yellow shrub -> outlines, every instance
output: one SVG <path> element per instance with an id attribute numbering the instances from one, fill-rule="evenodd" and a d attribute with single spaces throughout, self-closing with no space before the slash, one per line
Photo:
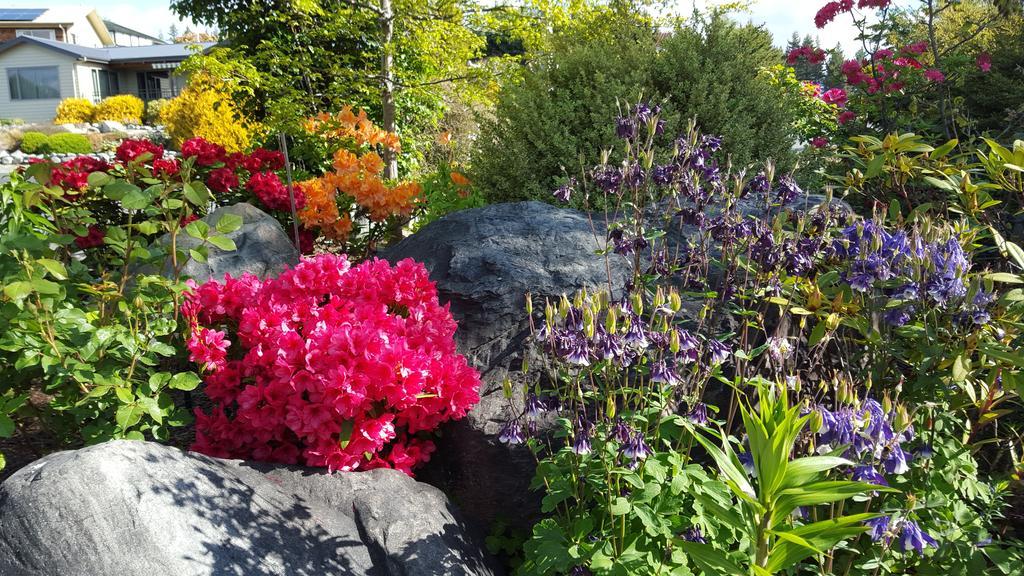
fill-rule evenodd
<path id="1" fill-rule="evenodd" d="M 97 108 L 89 100 L 81 98 L 68 98 L 61 101 L 56 109 L 56 115 L 54 119 L 54 124 L 80 123 L 91 122 Z"/>
<path id="2" fill-rule="evenodd" d="M 160 121 L 166 128 L 174 146 L 179 148 L 183 141 L 197 136 L 222 146 L 229 152 L 240 152 L 248 149 L 253 138 L 254 125 L 242 118 L 231 100 L 230 95 L 221 85 L 192 76 L 188 86 L 175 98 L 166 103 L 160 111 Z"/>
<path id="3" fill-rule="evenodd" d="M 105 120 L 136 124 L 141 123 L 144 110 L 144 104 L 141 99 L 133 95 L 125 95 L 110 96 L 101 101 L 96 108 L 93 120 L 97 122 Z"/>

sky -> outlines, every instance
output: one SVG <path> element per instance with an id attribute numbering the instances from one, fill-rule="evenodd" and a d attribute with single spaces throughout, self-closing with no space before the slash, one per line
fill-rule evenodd
<path id="1" fill-rule="evenodd" d="M 739 20 L 762 24 L 773 34 L 776 44 L 783 46 L 795 30 L 802 37 L 806 34 L 817 37 L 823 47 L 830 48 L 840 43 L 848 54 L 853 54 L 857 48 L 854 38 L 856 33 L 848 18 L 837 20 L 819 31 L 813 24 L 814 15 L 827 0 L 753 0 L 748 13 L 734 16 Z M 154 36 L 165 33 L 172 24 L 181 32 L 187 27 L 197 30 L 203 29 L 191 22 L 183 22 L 169 10 L 169 0 L 91 0 L 0 0 L 0 7 L 34 7 L 87 6 L 94 7 L 103 18 Z M 692 9 L 694 0 L 670 0 L 669 4 L 677 3 L 676 11 L 685 13 Z M 709 2 L 705 0 L 696 0 L 698 6 L 706 6 Z"/>

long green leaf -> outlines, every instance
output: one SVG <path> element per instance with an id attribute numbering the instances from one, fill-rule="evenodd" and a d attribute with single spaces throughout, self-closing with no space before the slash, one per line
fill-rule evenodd
<path id="1" fill-rule="evenodd" d="M 852 465 L 852 462 L 844 458 L 832 456 L 808 456 L 789 462 L 782 488 L 792 488 L 802 486 L 813 480 L 817 480 L 820 473 L 839 466 Z"/>

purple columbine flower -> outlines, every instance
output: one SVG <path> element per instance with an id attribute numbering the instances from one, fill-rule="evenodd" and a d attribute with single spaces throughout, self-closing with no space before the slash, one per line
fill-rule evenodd
<path id="1" fill-rule="evenodd" d="M 905 451 L 898 444 L 894 444 L 884 451 L 882 459 L 884 468 L 888 474 L 904 474 L 909 470 L 909 466 L 907 462 L 909 454 Z"/>
<path id="2" fill-rule="evenodd" d="M 667 361 L 663 360 L 651 364 L 650 377 L 651 382 L 656 382 L 665 384 L 669 386 L 674 386 L 678 385 L 680 381 L 673 368 Z"/>
<path id="3" fill-rule="evenodd" d="M 571 196 L 575 191 L 575 187 L 576 183 L 574 179 L 570 179 L 568 181 L 554 190 L 553 194 L 555 198 L 563 202 L 568 202 Z"/>
<path id="4" fill-rule="evenodd" d="M 780 205 L 784 205 L 788 204 L 797 198 L 803 191 L 796 182 L 790 175 L 784 175 L 779 178 L 776 190 L 776 202 Z"/>
<path id="5" fill-rule="evenodd" d="M 693 406 L 687 416 L 689 420 L 695 424 L 703 426 L 708 425 L 707 406 L 704 402 L 696 402 Z"/>
<path id="6" fill-rule="evenodd" d="M 927 532 L 923 531 L 915 521 L 909 520 L 904 520 L 900 527 L 900 533 L 898 542 L 898 546 L 901 551 L 905 553 L 912 550 L 923 556 L 925 547 L 938 548 L 938 544 Z"/>
<path id="7" fill-rule="evenodd" d="M 627 116 L 625 117 L 620 117 L 616 118 L 616 133 L 619 138 L 626 140 L 632 140 L 637 134 L 636 124 L 633 118 Z"/>
<path id="8" fill-rule="evenodd" d="M 644 349 L 648 347 L 649 343 L 644 325 L 643 319 L 639 315 L 633 314 L 630 317 L 630 324 L 622 340 L 629 346 L 639 349 Z"/>
<path id="9" fill-rule="evenodd" d="M 887 542 L 889 538 L 888 533 L 891 517 L 887 516 L 881 516 L 864 521 L 864 524 L 870 528 L 869 533 L 872 541 L 877 542 L 884 539 Z"/>
<path id="10" fill-rule="evenodd" d="M 737 457 L 743 467 L 749 475 L 756 477 L 756 468 L 752 454 L 747 450 L 742 450 L 737 453 Z"/>
<path id="11" fill-rule="evenodd" d="M 852 480 L 883 486 L 888 486 L 888 483 L 884 476 L 881 474 L 871 466 L 867 465 L 861 465 L 854 468 L 852 475 Z"/>
<path id="12" fill-rule="evenodd" d="M 682 534 L 682 539 L 689 542 L 693 542 L 697 543 L 706 544 L 706 540 L 703 535 L 701 530 L 698 526 L 694 526 Z"/>
<path id="13" fill-rule="evenodd" d="M 672 181 L 675 174 L 675 166 L 671 164 L 665 165 L 656 165 L 652 167 L 651 173 L 651 177 L 655 184 L 662 186 L 668 186 Z"/>
<path id="14" fill-rule="evenodd" d="M 930 459 L 934 456 L 934 451 L 933 447 L 930 443 L 926 443 L 917 449 L 917 457 L 925 460 Z"/>
<path id="15" fill-rule="evenodd" d="M 779 366 L 792 355 L 793 348 L 788 339 L 784 337 L 773 336 L 769 338 L 767 344 L 767 349 L 769 356 L 773 363 Z"/>
<path id="16" fill-rule="evenodd" d="M 916 300 L 919 296 L 919 285 L 915 282 L 909 282 L 897 288 L 893 293 L 891 297 L 902 300 Z"/>
<path id="17" fill-rule="evenodd" d="M 701 145 L 710 152 L 714 152 L 718 151 L 721 147 L 722 143 L 722 138 L 719 136 L 708 135 L 704 135 L 701 139 Z"/>
<path id="18" fill-rule="evenodd" d="M 577 565 L 572 568 L 570 572 L 570 576 L 593 576 L 593 572 L 588 568 L 581 565 Z"/>
<path id="19" fill-rule="evenodd" d="M 578 455 L 582 455 L 589 454 L 592 449 L 590 437 L 593 425 L 581 419 L 578 422 L 573 433 L 574 439 L 571 450 Z"/>
<path id="20" fill-rule="evenodd" d="M 617 418 L 611 431 L 610 438 L 614 438 L 619 442 L 624 444 L 629 441 L 632 436 L 633 432 L 629 425 L 624 422 L 621 418 Z"/>
<path id="21" fill-rule="evenodd" d="M 499 441 L 504 444 L 513 445 L 522 444 L 524 440 L 522 429 L 518 422 L 509 420 L 505 423 L 500 432 L 499 437 Z"/>
<path id="22" fill-rule="evenodd" d="M 594 168 L 591 173 L 592 179 L 597 187 L 606 193 L 618 193 L 622 184 L 623 176 L 620 170 L 612 166 L 602 165 Z"/>
<path id="23" fill-rule="evenodd" d="M 747 183 L 744 189 L 744 194 L 754 193 L 755 194 L 766 194 L 770 189 L 770 183 L 763 171 L 759 173 Z"/>
<path id="24" fill-rule="evenodd" d="M 819 443 L 839 446 L 854 443 L 857 427 L 854 420 L 855 416 L 853 408 L 848 406 L 843 406 L 833 412 L 823 408 L 820 410 L 822 417 L 822 426 L 819 432 Z"/>
<path id="25" fill-rule="evenodd" d="M 646 444 L 642 432 L 637 431 L 622 447 L 622 454 L 626 457 L 636 461 L 644 459 L 652 453 L 650 447 Z"/>
<path id="26" fill-rule="evenodd" d="M 525 404 L 525 412 L 529 417 L 534 418 L 538 417 L 543 412 L 547 409 L 544 404 L 534 392 L 529 392 Z"/>
<path id="27" fill-rule="evenodd" d="M 911 306 L 907 306 L 905 307 L 895 307 L 888 310 L 883 314 L 883 320 L 889 325 L 895 327 L 900 327 L 906 325 L 911 319 L 911 315 L 915 309 Z"/>
<path id="28" fill-rule="evenodd" d="M 727 360 L 731 354 L 731 350 L 729 346 L 715 339 L 708 339 L 707 344 L 709 357 L 712 364 L 722 364 Z"/>
<path id="29" fill-rule="evenodd" d="M 604 328 L 603 324 L 597 324 L 595 331 L 595 343 L 599 357 L 605 360 L 610 360 L 623 356 L 623 347 L 621 339 L 618 335 L 610 333 Z"/>

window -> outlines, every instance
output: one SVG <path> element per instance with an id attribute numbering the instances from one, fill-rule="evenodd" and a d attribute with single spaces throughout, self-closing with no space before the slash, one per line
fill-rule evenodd
<path id="1" fill-rule="evenodd" d="M 11 100 L 56 99 L 60 99 L 59 75 L 57 66 L 44 67 L 8 68 L 7 73 L 10 89 Z"/>
<path id="2" fill-rule="evenodd" d="M 47 39 L 51 40 L 55 40 L 55 31 L 51 29 L 18 29 L 16 32 L 16 36 L 28 36 Z"/>
<path id="3" fill-rule="evenodd" d="M 118 79 L 117 74 L 104 70 L 92 69 L 92 77 L 94 92 L 94 100 L 98 101 L 110 96 L 119 93 Z"/>

